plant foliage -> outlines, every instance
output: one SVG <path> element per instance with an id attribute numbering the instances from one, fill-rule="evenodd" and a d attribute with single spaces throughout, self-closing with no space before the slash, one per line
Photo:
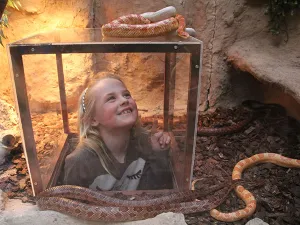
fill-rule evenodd
<path id="1" fill-rule="evenodd" d="M 287 32 L 286 27 L 286 19 L 289 15 L 293 16 L 294 15 L 296 10 L 300 8 L 300 0 L 269 0 L 269 2 L 268 7 L 266 12 L 270 17 L 269 25 L 270 27 L 270 31 L 274 34 L 278 35 L 281 31 L 283 31 Z M 285 30 L 281 27 L 284 26 Z"/>
<path id="2" fill-rule="evenodd" d="M 3 14 L 1 19 L 0 17 L 0 43 L 3 47 L 2 38 L 7 38 L 5 34 L 4 33 L 3 29 L 6 27 L 7 28 L 9 24 L 7 23 L 9 22 L 8 19 L 9 11 L 6 9 L 11 8 L 12 8 L 16 10 L 20 10 L 21 6 L 20 2 L 16 0 L 8 0 L 6 8 Z"/>

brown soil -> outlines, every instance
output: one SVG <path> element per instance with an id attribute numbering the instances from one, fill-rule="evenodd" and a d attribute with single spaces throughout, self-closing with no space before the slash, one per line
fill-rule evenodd
<path id="1" fill-rule="evenodd" d="M 213 179 L 218 183 L 226 182 L 226 177 L 230 176 L 234 166 L 238 161 L 258 153 L 271 152 L 278 153 L 291 158 L 300 158 L 300 126 L 298 122 L 287 116 L 284 111 L 279 107 L 275 107 L 259 112 L 255 120 L 246 126 L 244 130 L 236 134 L 230 135 L 207 137 L 198 137 L 195 159 L 194 172 L 194 178 L 200 178 Z M 257 209 L 252 217 L 233 223 L 235 224 L 245 224 L 249 219 L 257 217 L 270 224 L 300 224 L 300 170 L 285 168 L 268 163 L 264 163 L 250 168 L 243 173 L 243 179 L 246 183 L 245 187 L 253 193 L 257 201 Z M 212 114 L 199 116 L 199 122 L 211 126 L 221 126 L 227 123 L 231 120 L 236 121 L 242 120 L 245 115 L 243 110 L 238 108 L 234 109 L 219 109 Z M 231 192 L 227 199 L 218 209 L 224 212 L 231 212 L 244 207 L 244 203 L 238 198 L 234 192 Z M 208 212 L 186 216 L 186 220 L 189 225 L 194 224 L 209 224 L 216 223 L 216 220 L 210 217 Z M 232 223 L 218 222 L 216 224 L 230 224 Z"/>
<path id="2" fill-rule="evenodd" d="M 279 153 L 285 156 L 293 158 L 300 158 L 300 126 L 298 122 L 287 116 L 284 111 L 279 107 L 273 107 L 269 109 L 260 111 L 252 122 L 246 126 L 243 130 L 235 134 L 219 136 L 205 137 L 197 137 L 197 145 L 195 157 L 194 172 L 194 179 L 199 178 L 203 178 L 202 185 L 214 183 L 221 183 L 228 182 L 234 165 L 240 160 L 258 153 L 269 152 Z M 283 168 L 269 163 L 265 163 L 250 168 L 244 172 L 243 180 L 246 182 L 245 187 L 253 193 L 257 200 L 258 204 L 255 214 L 249 218 L 233 223 L 236 224 L 244 224 L 251 218 L 257 217 L 272 225 L 283 224 L 300 224 L 300 169 L 295 169 Z M 13 150 L 9 156 L 8 162 L 0 167 L 0 189 L 7 193 L 10 198 L 21 198 L 24 202 L 29 201 L 33 201 L 31 187 L 24 157 L 20 146 Z M 247 112 L 240 107 L 232 109 L 218 109 L 212 114 L 199 116 L 199 123 L 201 126 L 220 127 L 236 123 L 244 119 L 248 116 Z M 186 215 L 186 221 L 188 225 L 197 224 L 231 224 L 229 223 L 219 222 L 210 217 L 209 212 Z M 217 207 L 224 212 L 231 212 L 244 206 L 242 201 L 232 191 L 222 206 Z"/>

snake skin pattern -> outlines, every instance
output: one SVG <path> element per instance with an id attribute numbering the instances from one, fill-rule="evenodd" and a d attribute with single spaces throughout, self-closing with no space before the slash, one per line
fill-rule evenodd
<path id="1" fill-rule="evenodd" d="M 200 136 L 213 136 L 229 134 L 235 133 L 240 131 L 241 130 L 248 124 L 253 120 L 253 115 L 251 115 L 246 119 L 241 121 L 233 125 L 226 127 L 216 128 L 202 127 L 198 127 L 197 130 L 197 135 Z"/>
<path id="2" fill-rule="evenodd" d="M 300 160 L 285 157 L 281 155 L 273 153 L 261 153 L 240 161 L 235 165 L 232 175 L 232 180 L 227 186 L 219 185 L 212 187 L 207 191 L 190 191 L 178 192 L 161 197 L 152 199 L 135 201 L 122 200 L 105 195 L 100 192 L 96 192 L 89 189 L 70 185 L 54 187 L 46 190 L 39 194 L 37 204 L 41 210 L 53 210 L 83 219 L 97 221 L 117 222 L 139 220 L 153 217 L 164 212 L 177 212 L 186 214 L 206 211 L 210 210 L 210 215 L 217 220 L 227 222 L 233 222 L 250 216 L 255 212 L 256 206 L 256 201 L 253 195 L 241 185 L 240 181 L 242 177 L 242 172 L 246 169 L 260 163 L 269 162 L 281 166 L 291 168 L 300 168 Z M 245 202 L 246 207 L 231 213 L 223 213 L 214 208 L 221 204 L 226 198 L 233 187 L 238 196 Z M 240 129 L 253 119 L 252 115 L 251 117 L 233 126 L 226 128 L 205 128 L 198 129 L 198 133 L 205 135 L 217 135 L 234 131 Z M 216 198 L 193 201 L 196 198 L 205 196 L 218 191 L 222 193 L 221 197 Z"/>
<path id="3" fill-rule="evenodd" d="M 251 156 L 252 157 L 239 161 L 235 166 L 232 173 L 232 180 L 240 180 L 242 177 L 242 172 L 246 169 L 255 165 L 261 163 L 269 162 L 283 167 L 292 168 L 300 168 L 300 160 L 285 157 L 279 154 L 271 153 L 262 153 Z M 237 185 L 234 190 L 239 197 L 245 202 L 246 206 L 244 209 L 241 209 L 234 212 L 228 213 L 223 213 L 215 209 L 210 211 L 210 215 L 214 218 L 220 221 L 229 222 L 233 222 L 251 216 L 255 212 L 256 208 L 256 201 L 254 196 L 247 190 L 241 185 Z"/>
<path id="4" fill-rule="evenodd" d="M 200 191 L 190 191 L 178 192 L 154 199 L 147 200 L 133 201 L 122 200 L 107 196 L 89 189 L 70 185 L 53 187 L 39 194 L 37 204 L 41 210 L 53 210 L 73 216 L 82 219 L 96 221 L 118 222 L 139 220 L 153 217 L 164 212 L 171 212 L 190 213 L 206 211 L 216 207 L 224 201 L 234 185 L 231 184 L 224 187 L 224 185 L 217 185 L 206 192 L 202 190 Z M 190 200 L 196 198 L 194 197 L 204 196 L 209 193 L 214 193 L 221 190 L 222 196 L 217 199 L 216 198 L 200 200 L 195 202 Z M 77 200 L 85 200 L 85 203 Z M 181 202 L 183 201 L 192 201 L 190 202 Z"/>
<path id="5" fill-rule="evenodd" d="M 282 110 L 285 109 L 281 106 L 277 104 L 268 104 L 253 100 L 247 100 L 242 102 L 243 109 L 249 111 L 249 116 L 245 119 L 233 125 L 226 127 L 215 128 L 198 126 L 197 131 L 197 135 L 200 136 L 214 136 L 225 135 L 235 133 L 240 131 L 248 124 L 258 116 L 258 115 L 255 113 L 264 111 L 266 112 L 274 109 L 278 111 L 278 110 Z"/>
<path id="6" fill-rule="evenodd" d="M 102 26 L 102 32 L 103 36 L 108 37 L 143 37 L 158 36 L 169 32 L 177 29 L 177 33 L 180 37 L 187 38 L 189 37 L 189 34 L 185 32 L 185 19 L 180 15 L 176 15 L 175 17 L 171 17 L 164 20 L 153 23 L 148 19 L 145 18 L 140 15 L 136 14 L 132 14 L 123 16 L 113 21 Z"/>

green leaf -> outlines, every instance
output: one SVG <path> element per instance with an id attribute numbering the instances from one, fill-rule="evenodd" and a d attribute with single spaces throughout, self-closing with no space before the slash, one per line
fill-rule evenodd
<path id="1" fill-rule="evenodd" d="M 3 16 L 2 19 L 2 20 L 4 24 L 5 27 L 8 23 L 8 19 L 7 16 Z"/>
<path id="2" fill-rule="evenodd" d="M 2 46 L 3 48 L 4 46 L 2 42 L 2 38 L 0 36 L 0 43 Z"/>
<path id="3" fill-rule="evenodd" d="M 0 29 L 0 37 L 2 37 L 6 39 L 8 37 L 6 36 L 5 36 L 2 29 Z"/>
<path id="4" fill-rule="evenodd" d="M 9 0 L 8 1 L 7 6 L 13 8 L 17 10 L 20 10 L 20 8 L 19 8 L 21 5 L 19 1 Z"/>
<path id="5" fill-rule="evenodd" d="M 21 8 L 22 6 L 20 2 L 21 1 L 17 1 L 15 2 L 18 7 Z"/>
<path id="6" fill-rule="evenodd" d="M 3 45 L 2 38 L 7 38 L 4 33 L 3 30 L 4 27 L 9 27 L 9 24 L 8 15 L 11 13 L 6 9 L 10 7 L 17 10 L 20 10 L 22 6 L 20 2 L 21 1 L 15 0 L 8 0 L 7 5 L 2 16 L 2 18 L 0 18 L 0 44 L 4 47 Z"/>

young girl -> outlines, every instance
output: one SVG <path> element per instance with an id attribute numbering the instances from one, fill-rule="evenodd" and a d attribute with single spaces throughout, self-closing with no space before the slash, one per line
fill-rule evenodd
<path id="1" fill-rule="evenodd" d="M 79 111 L 78 115 L 80 136 L 79 144 L 73 152 L 66 157 L 64 169 L 64 184 L 83 186 L 95 190 L 126 190 L 149 189 L 168 189 L 172 188 L 172 177 L 168 162 L 170 138 L 167 133 L 157 132 L 155 123 L 150 133 L 140 127 L 138 120 L 138 112 L 136 103 L 131 96 L 124 83 L 117 77 L 112 74 L 98 80 L 84 91 L 81 96 L 79 102 Z"/>

